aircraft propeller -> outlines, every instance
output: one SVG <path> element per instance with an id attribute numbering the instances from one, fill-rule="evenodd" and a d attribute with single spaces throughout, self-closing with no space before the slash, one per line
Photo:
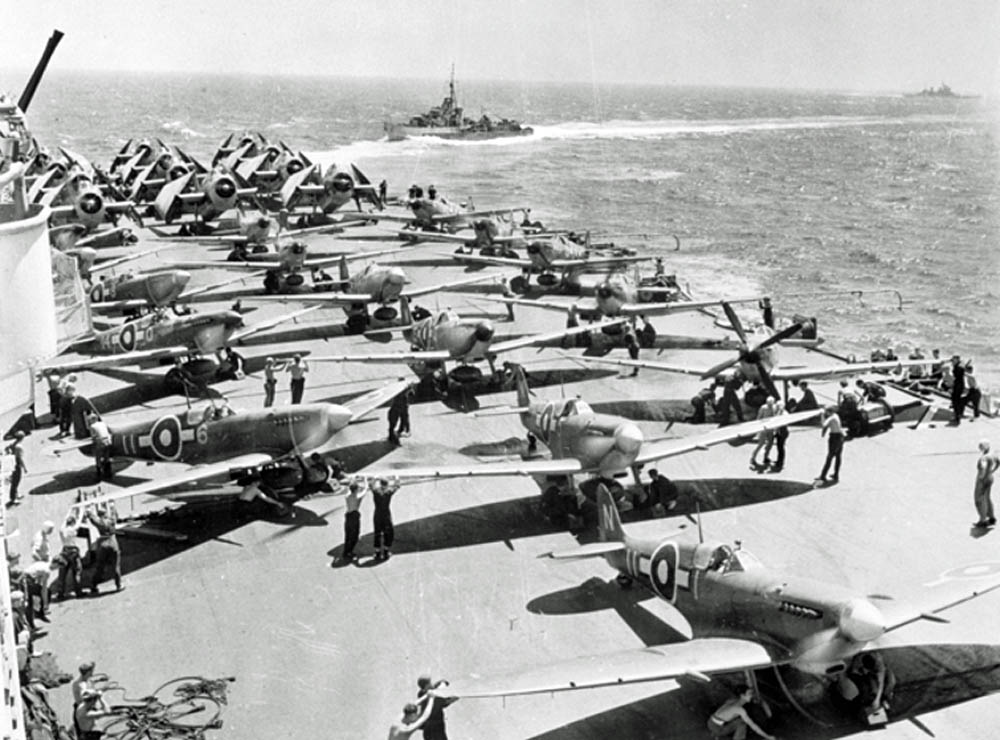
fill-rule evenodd
<path id="1" fill-rule="evenodd" d="M 737 314 L 728 302 L 722 301 L 722 307 L 731 325 L 742 344 L 737 356 L 714 366 L 701 375 L 702 380 L 714 377 L 731 366 L 741 363 L 752 365 L 757 369 L 761 383 L 774 398 L 781 398 L 779 393 L 763 362 L 762 350 L 794 335 L 803 329 L 804 324 L 798 322 L 772 335 L 750 347 L 747 335 Z"/>

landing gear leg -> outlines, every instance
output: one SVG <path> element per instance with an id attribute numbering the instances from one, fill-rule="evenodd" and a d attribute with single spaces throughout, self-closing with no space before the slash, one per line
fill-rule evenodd
<path id="1" fill-rule="evenodd" d="M 770 719 L 773 715 L 772 711 L 768 703 L 760 691 L 755 671 L 747 670 L 745 674 L 747 684 L 752 688 L 753 692 L 765 714 Z"/>

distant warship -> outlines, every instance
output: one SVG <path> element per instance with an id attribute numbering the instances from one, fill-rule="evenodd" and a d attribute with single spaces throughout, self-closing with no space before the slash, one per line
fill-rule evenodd
<path id="1" fill-rule="evenodd" d="M 455 88 L 454 68 L 452 68 L 448 94 L 439 106 L 432 108 L 426 113 L 412 117 L 407 124 L 384 123 L 384 130 L 389 141 L 399 141 L 411 136 L 434 136 L 450 139 L 467 139 L 472 140 L 527 135 L 533 132 L 533 128 L 522 126 L 518 121 L 504 118 L 497 120 L 484 114 L 478 120 L 463 116 L 463 108 L 458 104 Z"/>
<path id="2" fill-rule="evenodd" d="M 962 95 L 956 94 L 947 84 L 942 83 L 938 88 L 929 87 L 922 90 L 918 93 L 909 94 L 908 97 L 926 97 L 949 98 L 973 98 L 979 96 L 969 95 Z"/>

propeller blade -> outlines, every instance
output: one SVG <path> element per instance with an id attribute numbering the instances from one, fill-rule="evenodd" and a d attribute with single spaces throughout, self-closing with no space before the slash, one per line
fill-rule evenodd
<path id="1" fill-rule="evenodd" d="M 780 400 L 781 397 L 766 367 L 762 362 L 758 361 L 755 365 L 759 375 L 761 383 L 767 390 L 772 397 Z"/>
<path id="2" fill-rule="evenodd" d="M 723 301 L 722 306 L 729 322 L 733 329 L 737 334 L 740 340 L 744 345 L 748 344 L 747 338 L 741 322 L 733 307 L 727 302 Z"/>
<path id="3" fill-rule="evenodd" d="M 741 358 L 740 356 L 736 356 L 707 370 L 701 375 L 701 379 L 704 380 L 715 376 L 732 366 L 740 362 Z"/>
<path id="4" fill-rule="evenodd" d="M 790 326 L 772 335 L 749 350 L 750 353 L 754 353 L 769 346 L 788 338 L 801 330 L 804 326 L 801 322 Z"/>

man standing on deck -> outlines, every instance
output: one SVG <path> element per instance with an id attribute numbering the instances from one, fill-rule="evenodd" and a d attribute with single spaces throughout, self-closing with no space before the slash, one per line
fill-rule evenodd
<path id="1" fill-rule="evenodd" d="M 836 484 L 839 480 L 839 476 L 844 438 L 843 429 L 840 418 L 835 407 L 829 405 L 824 411 L 823 416 L 821 436 L 828 435 L 828 451 L 826 459 L 818 480 L 824 483 L 827 481 L 826 476 L 831 464 L 834 463 L 833 475 L 831 481 Z"/>
<path id="2" fill-rule="evenodd" d="M 730 424 L 730 408 L 734 411 L 739 422 L 743 422 L 744 418 L 742 404 L 739 398 L 738 393 L 743 384 L 743 377 L 737 370 L 729 379 L 724 382 L 721 400 L 717 408 L 717 412 L 720 422 L 720 426 L 725 426 Z"/>
<path id="3" fill-rule="evenodd" d="M 423 734 L 424 740 L 448 740 L 445 723 L 444 708 L 457 701 L 456 697 L 445 698 L 439 694 L 441 689 L 448 686 L 448 682 L 443 680 L 434 682 L 430 675 L 423 675 L 418 678 L 418 696 L 416 704 L 420 705 L 433 699 L 433 707 L 423 726 Z"/>
<path id="4" fill-rule="evenodd" d="M 373 523 L 374 535 L 375 561 L 387 561 L 391 555 L 391 550 L 394 540 L 394 530 L 391 511 L 391 499 L 399 487 L 399 479 L 394 479 L 392 483 L 382 477 L 371 485 L 374 507 Z"/>
<path id="5" fill-rule="evenodd" d="M 966 387 L 965 382 L 965 368 L 962 363 L 959 355 L 954 355 L 952 359 L 952 375 L 951 400 L 953 412 L 953 425 L 959 425 L 964 414 L 965 396 Z"/>
<path id="6" fill-rule="evenodd" d="M 1000 456 L 990 452 L 990 442 L 984 438 L 978 445 L 981 455 L 977 463 L 977 470 L 974 493 L 974 501 L 979 517 L 974 526 L 978 528 L 983 528 L 996 525 L 996 521 L 991 496 L 991 490 L 993 482 L 994 474 L 1000 466 Z"/>
<path id="7" fill-rule="evenodd" d="M 358 543 L 360 531 L 360 507 L 363 499 L 368 489 L 363 480 L 355 480 L 350 483 L 345 500 L 346 510 L 344 520 L 344 544 L 342 550 L 342 559 L 349 562 L 355 558 L 354 549 Z"/>
<path id="8" fill-rule="evenodd" d="M 308 365 L 302 358 L 301 354 L 296 354 L 292 363 L 286 367 L 286 372 L 291 373 L 290 391 L 291 389 L 291 405 L 301 404 L 304 393 L 305 377 L 309 369 Z"/>
<path id="9" fill-rule="evenodd" d="M 91 584 L 91 594 L 96 596 L 99 592 L 99 585 L 106 575 L 106 570 L 110 570 L 118 592 L 123 589 L 121 577 L 121 555 L 116 533 L 116 517 L 109 504 L 108 508 L 96 511 L 92 510 L 87 513 L 87 519 L 97 528 L 99 536 L 94 544 L 96 565 Z"/>
<path id="10" fill-rule="evenodd" d="M 22 445 L 25 434 L 22 430 L 17 430 L 14 435 L 14 442 L 6 448 L 6 453 L 14 457 L 14 468 L 11 474 L 9 486 L 9 496 L 8 507 L 15 504 L 23 497 L 19 495 L 18 490 L 23 475 L 28 472 L 27 468 L 24 462 L 24 451 Z"/>

